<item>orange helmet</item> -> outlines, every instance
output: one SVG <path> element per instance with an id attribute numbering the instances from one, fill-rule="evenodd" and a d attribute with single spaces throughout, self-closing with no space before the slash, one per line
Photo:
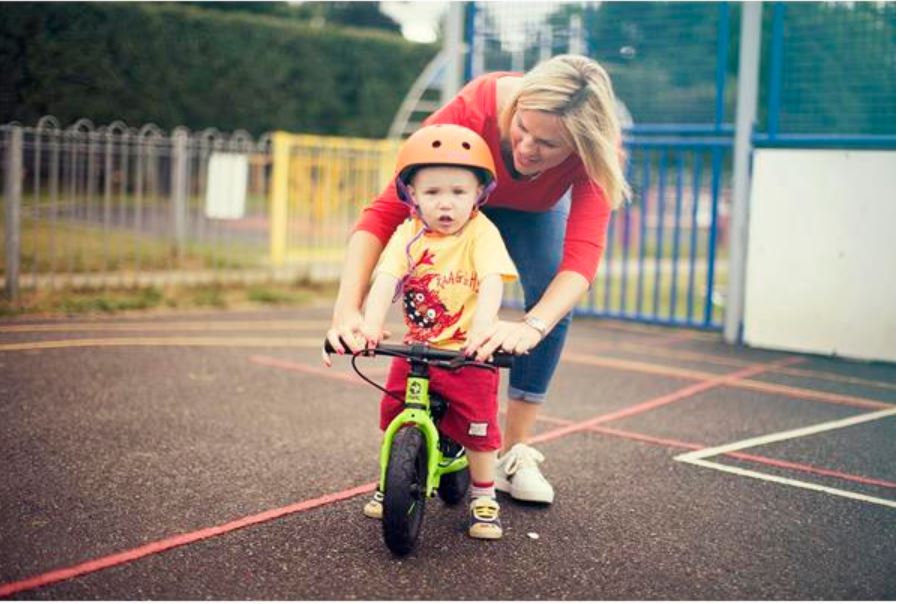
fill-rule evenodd
<path id="1" fill-rule="evenodd" d="M 496 176 L 495 166 L 489 147 L 480 135 L 465 127 L 453 124 L 436 124 L 423 127 L 414 133 L 405 141 L 398 154 L 396 173 L 396 186 L 400 199 L 406 202 L 411 202 L 406 186 L 415 170 L 422 167 L 436 165 L 468 167 L 474 169 L 485 188 L 479 203 L 485 200 L 486 196 L 494 187 Z"/>

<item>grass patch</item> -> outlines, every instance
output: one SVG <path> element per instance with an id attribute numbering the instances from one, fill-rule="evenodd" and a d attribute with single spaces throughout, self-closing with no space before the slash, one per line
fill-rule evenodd
<path id="1" fill-rule="evenodd" d="M 266 285 L 264 286 L 254 286 L 249 288 L 246 292 L 247 298 L 250 302 L 269 305 L 290 305 L 302 303 L 308 296 L 301 290 L 279 288 Z"/>
<path id="2" fill-rule="evenodd" d="M 167 238 L 114 229 L 105 230 L 99 226 L 60 220 L 55 223 L 36 221 L 26 217 L 22 219 L 20 273 L 83 272 L 104 272 L 127 270 L 209 269 L 214 268 L 239 269 L 265 265 L 268 252 L 267 247 L 251 246 L 230 242 L 223 244 L 188 242 L 179 258 L 176 254 L 171 241 Z M 5 258 L 0 258 L 0 269 L 5 266 Z"/>
<path id="3" fill-rule="evenodd" d="M 58 303 L 61 311 L 67 314 L 112 313 L 131 310 L 142 310 L 158 306 L 164 298 L 163 293 L 158 289 L 153 287 L 127 292 L 121 292 L 116 297 L 93 292 L 77 293 L 60 298 Z"/>
<path id="4" fill-rule="evenodd" d="M 216 284 L 199 286 L 171 286 L 107 291 L 69 289 L 50 291 L 22 291 L 18 302 L 14 304 L 0 297 L 0 317 L 10 317 L 30 315 L 111 315 L 130 311 L 212 309 L 246 309 L 275 306 L 301 306 L 316 302 L 330 303 L 336 295 L 336 284 L 316 285 L 306 283 L 284 284 L 271 284 L 249 286 Z"/>

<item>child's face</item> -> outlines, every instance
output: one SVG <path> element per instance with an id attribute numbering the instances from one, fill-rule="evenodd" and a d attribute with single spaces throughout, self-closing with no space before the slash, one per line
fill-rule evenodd
<path id="1" fill-rule="evenodd" d="M 410 191 L 419 208 L 424 220 L 433 231 L 446 235 L 454 234 L 461 230 L 470 218 L 474 207 L 482 188 L 472 170 L 463 167 L 437 166 L 421 168 L 415 174 L 409 186 Z"/>

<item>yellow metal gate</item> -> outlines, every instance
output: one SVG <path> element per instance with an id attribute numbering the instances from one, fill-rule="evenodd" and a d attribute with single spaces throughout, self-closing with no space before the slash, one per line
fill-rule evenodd
<path id="1" fill-rule="evenodd" d="M 376 140 L 305 135 L 276 132 L 273 136 L 272 146 L 273 160 L 270 191 L 271 207 L 270 255 L 272 266 L 305 265 L 316 267 L 315 274 L 339 271 L 350 229 L 357 220 L 362 208 L 373 200 L 390 181 L 400 141 Z"/>

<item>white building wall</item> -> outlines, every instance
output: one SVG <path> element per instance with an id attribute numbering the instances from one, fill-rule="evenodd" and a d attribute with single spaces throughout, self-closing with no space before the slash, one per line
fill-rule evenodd
<path id="1" fill-rule="evenodd" d="M 896 152 L 874 151 L 765 149 L 756 151 L 753 158 L 743 339 L 752 346 L 870 360 L 896 361 Z"/>

